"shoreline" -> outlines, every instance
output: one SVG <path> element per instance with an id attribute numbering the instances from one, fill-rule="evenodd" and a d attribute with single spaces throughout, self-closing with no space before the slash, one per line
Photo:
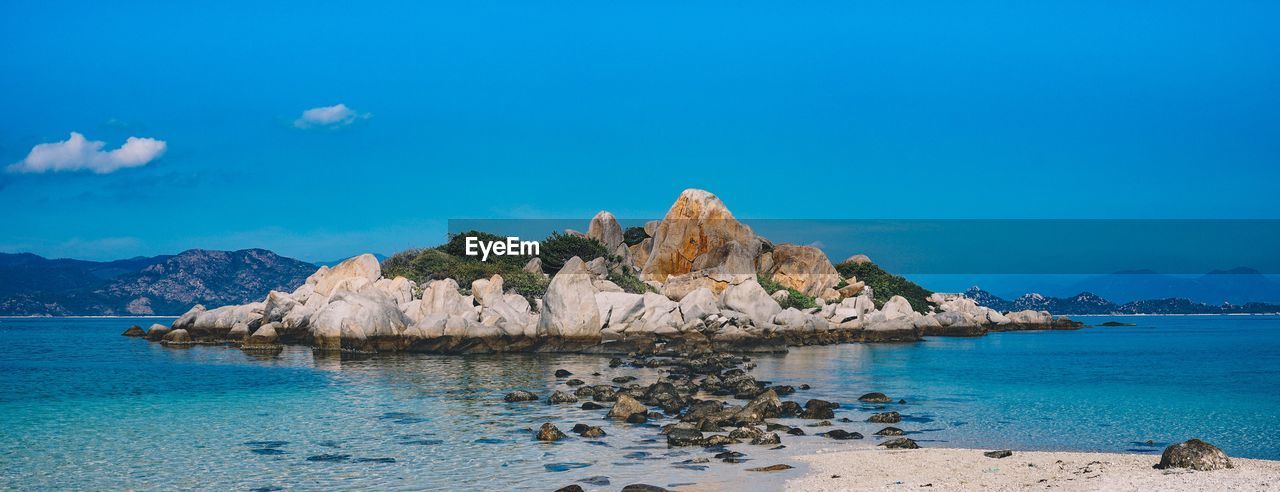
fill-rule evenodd
<path id="1" fill-rule="evenodd" d="M 793 456 L 792 473 L 779 473 L 761 488 L 815 491 L 834 490 L 1016 490 L 1035 489 L 1076 490 L 1259 490 L 1280 487 L 1280 461 L 1231 457 L 1234 468 L 1214 471 L 1194 471 L 1186 469 L 1154 469 L 1161 456 L 1148 454 L 1065 451 L 1014 451 L 1011 456 L 998 459 L 984 456 L 985 449 L 959 448 L 925 448 L 910 450 L 888 450 L 869 444 L 865 447 L 837 449 L 829 448 Z"/>

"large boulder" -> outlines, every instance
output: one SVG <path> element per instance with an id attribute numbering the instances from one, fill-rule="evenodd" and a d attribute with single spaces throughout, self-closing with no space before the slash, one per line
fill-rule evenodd
<path id="1" fill-rule="evenodd" d="M 340 282 L 347 279 L 362 278 L 370 282 L 376 282 L 381 276 L 380 263 L 374 255 L 366 253 L 346 260 L 326 271 L 317 278 L 315 284 L 315 291 L 324 295 L 329 295 Z"/>
<path id="2" fill-rule="evenodd" d="M 801 292 L 810 297 L 823 297 L 827 290 L 839 284 L 841 277 L 825 254 L 817 247 L 788 244 L 775 245 L 771 252 L 761 255 L 759 271 L 781 285 Z"/>
<path id="3" fill-rule="evenodd" d="M 716 196 L 704 190 L 688 189 L 681 194 L 653 233 L 653 246 L 641 273 L 643 279 L 666 282 L 669 276 L 687 274 L 696 270 L 717 270 L 721 273 L 736 275 L 754 275 L 754 263 L 765 243 L 749 227 L 739 222 Z"/>
<path id="4" fill-rule="evenodd" d="M 720 303 L 724 308 L 746 314 L 756 326 L 766 326 L 775 315 L 782 311 L 781 307 L 759 284 L 755 279 L 750 279 L 739 284 L 727 288 L 721 296 Z"/>
<path id="5" fill-rule="evenodd" d="M 600 339 L 603 324 L 595 297 L 597 292 L 584 262 L 576 256 L 566 262 L 559 272 L 553 277 L 542 301 L 542 309 L 537 328 L 537 335 L 575 339 Z"/>
<path id="6" fill-rule="evenodd" d="M 1229 468 L 1233 468 L 1233 464 L 1225 453 L 1216 447 L 1198 439 L 1192 439 L 1185 442 L 1171 445 L 1165 449 L 1156 468 L 1160 469 L 1177 468 L 1187 468 L 1200 471 L 1208 471 Z"/>
<path id="7" fill-rule="evenodd" d="M 680 300 L 679 305 L 682 316 L 687 321 L 705 318 L 710 315 L 719 313 L 719 309 L 717 306 L 716 297 L 710 289 L 706 288 L 698 288 L 686 295 Z"/>
<path id="8" fill-rule="evenodd" d="M 616 252 L 623 243 L 623 231 L 613 214 L 607 211 L 600 211 L 591 219 L 587 233 L 587 237 L 598 241 L 605 246 L 606 250 L 612 253 Z"/>
<path id="9" fill-rule="evenodd" d="M 599 292 L 595 296 L 602 323 L 605 328 L 614 331 L 624 331 L 628 325 L 638 319 L 644 312 L 644 295 L 619 292 Z"/>
<path id="10" fill-rule="evenodd" d="M 421 320 L 430 315 L 442 315 L 446 316 L 457 315 L 466 315 L 469 311 L 473 311 L 473 304 L 468 297 L 462 296 L 459 291 L 457 282 L 452 279 L 430 281 L 423 290 L 423 295 L 419 307 Z"/>
<path id="11" fill-rule="evenodd" d="M 917 314 L 912 308 L 909 302 L 901 296 L 895 295 L 886 302 L 881 310 L 886 320 L 890 320 L 900 318 L 914 318 Z"/>
<path id="12" fill-rule="evenodd" d="M 294 309 L 298 307 L 300 303 L 292 295 L 272 290 L 268 294 L 267 298 L 264 302 L 263 313 L 263 323 L 282 321 L 286 315 Z"/>
<path id="13" fill-rule="evenodd" d="M 628 254 L 633 266 L 638 270 L 642 268 L 648 261 L 653 244 L 653 238 L 647 237 L 638 243 L 628 247 Z"/>
<path id="14" fill-rule="evenodd" d="M 405 304 L 413 300 L 413 292 L 414 282 L 402 276 L 398 276 L 393 279 L 388 279 L 382 278 L 375 281 L 374 286 L 380 289 L 394 300 L 398 305 Z"/>
<path id="15" fill-rule="evenodd" d="M 1005 316 L 1011 324 L 1023 326 L 1050 326 L 1053 322 L 1053 317 L 1049 312 L 1045 311 L 1024 310 L 1022 311 L 1007 313 Z"/>
<path id="16" fill-rule="evenodd" d="M 310 323 L 310 329 L 316 348 L 335 349 L 346 347 L 362 349 L 369 339 L 377 337 L 395 337 L 403 335 L 411 322 L 398 308 L 394 300 L 374 288 L 360 293 L 340 292 L 314 314 Z"/>
<path id="17" fill-rule="evenodd" d="M 617 399 L 614 405 L 607 414 L 607 418 L 619 420 L 626 420 L 635 414 L 647 412 L 647 408 L 633 397 L 624 392 L 618 392 Z"/>
<path id="18" fill-rule="evenodd" d="M 649 332 L 664 335 L 668 335 L 678 332 L 679 327 L 685 323 L 679 308 L 679 304 L 663 295 L 650 292 L 646 292 L 643 296 L 644 309 L 641 318 L 641 326 L 640 331 Z"/>

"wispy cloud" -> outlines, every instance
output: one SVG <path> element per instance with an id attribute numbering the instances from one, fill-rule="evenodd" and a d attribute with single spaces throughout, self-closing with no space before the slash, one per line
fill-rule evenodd
<path id="1" fill-rule="evenodd" d="M 358 120 L 371 118 L 372 114 L 358 112 L 341 103 L 332 106 L 318 107 L 306 110 L 293 123 L 296 128 L 304 129 L 315 127 L 338 127 L 348 125 Z"/>
<path id="2" fill-rule="evenodd" d="M 159 157 L 165 152 L 167 145 L 165 141 L 149 138 L 129 137 L 121 147 L 113 150 L 104 151 L 105 142 L 89 140 L 77 132 L 71 132 L 69 139 L 59 142 L 38 144 L 32 148 L 26 158 L 7 167 L 7 171 L 13 173 L 35 173 L 88 170 L 98 174 L 110 173 L 123 168 L 144 166 Z"/>

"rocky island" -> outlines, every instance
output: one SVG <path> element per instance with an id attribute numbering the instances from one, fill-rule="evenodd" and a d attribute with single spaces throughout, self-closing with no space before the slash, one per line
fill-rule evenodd
<path id="1" fill-rule="evenodd" d="M 834 265 L 818 247 L 772 243 L 735 218 L 718 197 L 704 190 L 686 189 L 662 219 L 624 231 L 612 213 L 601 211 L 592 219 L 585 234 L 568 231 L 563 235 L 604 254 L 569 257 L 555 266 L 535 255 L 515 274 L 535 287 L 508 287 L 501 273 L 461 282 L 446 270 L 418 269 L 420 279 L 392 276 L 372 254 L 364 254 L 318 270 L 293 292 L 272 291 L 263 301 L 209 309 L 197 304 L 169 326 L 154 325 L 148 330 L 125 333 L 174 346 L 209 343 L 233 344 L 247 350 L 272 350 L 284 344 L 301 344 L 325 351 L 458 353 L 531 352 L 643 353 L 661 349 L 700 351 L 785 351 L 788 346 L 840 343 L 914 342 L 925 336 L 979 336 L 991 331 L 1079 328 L 1080 324 L 1044 311 L 998 312 L 963 296 L 931 293 L 876 268 L 864 254 Z M 855 272 L 891 278 L 914 287 L 907 296 L 877 291 Z M 475 259 L 462 260 L 437 250 L 424 250 L 415 261 L 428 254 L 482 268 Z"/>

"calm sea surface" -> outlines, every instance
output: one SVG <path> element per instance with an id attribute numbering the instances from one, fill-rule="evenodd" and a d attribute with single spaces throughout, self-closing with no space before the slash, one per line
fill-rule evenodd
<path id="1" fill-rule="evenodd" d="M 784 450 L 738 445 L 750 461 L 741 464 L 681 462 L 711 454 L 697 448 L 667 449 L 656 424 L 634 425 L 604 422 L 602 412 L 536 403 L 504 404 L 502 394 L 520 387 L 544 395 L 565 385 L 551 373 L 564 367 L 592 385 L 626 373 L 646 384 L 659 376 L 654 370 L 609 369 L 605 357 L 570 355 L 317 357 L 307 348 L 291 347 L 279 355 L 256 357 L 221 345 L 174 349 L 118 335 L 130 324 L 150 325 L 155 319 L 0 319 L 0 489 L 98 488 L 317 489 L 334 487 L 552 489 L 591 477 L 608 477 L 610 490 L 635 481 L 655 484 L 708 483 L 743 476 L 742 468 L 787 462 L 788 453 L 844 444 L 813 436 L 783 436 Z M 1001 333 L 979 338 L 935 338 L 911 345 L 849 345 L 797 348 L 786 355 L 756 357 L 755 377 L 781 384 L 812 384 L 788 399 L 824 398 L 844 403 L 835 416 L 857 420 L 836 427 L 869 435 L 880 427 L 860 422 L 878 408 L 854 401 L 862 393 L 879 390 L 908 403 L 889 405 L 906 416 L 901 426 L 925 446 L 1142 452 L 1156 453 L 1168 443 L 1198 437 L 1216 444 L 1233 456 L 1280 459 L 1280 317 L 1216 317 L 1093 317 L 1085 322 L 1119 319 L 1138 326 L 1090 328 L 1078 331 Z M 594 440 L 574 437 L 553 445 L 534 442 L 528 429 L 550 421 L 566 431 L 576 422 L 603 426 L 609 436 Z"/>

